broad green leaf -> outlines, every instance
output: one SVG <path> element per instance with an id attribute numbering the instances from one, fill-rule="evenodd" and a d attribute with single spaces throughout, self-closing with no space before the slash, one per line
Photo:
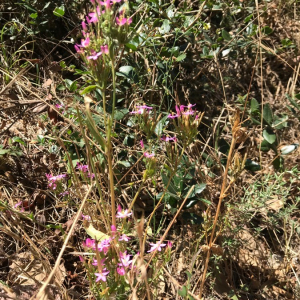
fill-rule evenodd
<path id="1" fill-rule="evenodd" d="M 38 15 L 37 13 L 32 13 L 31 15 L 30 13 L 30 18 L 35 19 L 39 16 Z"/>
<path id="2" fill-rule="evenodd" d="M 276 140 L 276 135 L 271 129 L 267 128 L 268 129 L 264 129 L 263 132 L 263 136 L 265 140 L 271 144 L 273 144 Z"/>
<path id="3" fill-rule="evenodd" d="M 96 239 L 97 241 L 101 241 L 105 239 L 109 239 L 109 236 L 100 231 L 95 229 L 91 223 L 85 222 L 84 223 L 84 227 L 87 233 L 92 239 Z"/>
<path id="4" fill-rule="evenodd" d="M 230 41 L 232 39 L 230 35 L 227 31 L 223 29 L 222 32 L 222 36 L 224 40 Z"/>
<path id="5" fill-rule="evenodd" d="M 165 34 L 169 32 L 171 28 L 170 25 L 170 21 L 167 19 L 166 18 L 163 22 L 163 23 L 160 29 L 159 30 L 161 34 Z"/>
<path id="6" fill-rule="evenodd" d="M 273 114 L 269 104 L 268 103 L 264 105 L 263 110 L 263 118 L 266 123 L 271 126 L 271 125 L 273 121 Z"/>
<path id="7" fill-rule="evenodd" d="M 263 140 L 260 147 L 260 150 L 264 152 L 268 152 L 271 148 L 271 145 L 268 141 L 264 140 Z"/>
<path id="8" fill-rule="evenodd" d="M 183 286 L 181 290 L 178 290 L 178 294 L 182 297 L 186 297 L 188 294 L 186 286 Z"/>
<path id="9" fill-rule="evenodd" d="M 162 133 L 167 119 L 168 119 L 168 116 L 163 117 L 158 123 L 157 123 L 154 131 L 157 136 L 161 136 Z"/>
<path id="10" fill-rule="evenodd" d="M 11 152 L 11 150 L 9 149 L 1 149 L 0 147 L 0 155 L 3 155 Z"/>
<path id="11" fill-rule="evenodd" d="M 261 170 L 261 167 L 259 163 L 255 162 L 250 159 L 247 159 L 245 163 L 245 169 L 251 171 L 257 171 Z"/>
<path id="12" fill-rule="evenodd" d="M 183 53 L 179 55 L 176 59 L 177 62 L 183 61 L 186 57 L 186 53 Z"/>
<path id="13" fill-rule="evenodd" d="M 275 117 L 275 121 L 273 122 L 272 127 L 275 129 L 282 129 L 288 126 L 287 119 L 288 121 L 288 117 L 289 116 L 285 115 L 281 117 Z"/>
<path id="14" fill-rule="evenodd" d="M 65 9 L 64 6 L 59 6 L 61 7 L 56 7 L 53 12 L 54 15 L 58 17 L 63 17 L 65 13 Z"/>
<path id="15" fill-rule="evenodd" d="M 15 142 L 19 143 L 23 145 L 25 145 L 25 142 L 19 137 L 16 136 L 12 138 L 13 142 Z"/>
<path id="16" fill-rule="evenodd" d="M 126 108 L 118 108 L 115 110 L 114 119 L 118 121 L 119 121 L 123 119 L 129 112 L 130 111 Z"/>
<path id="17" fill-rule="evenodd" d="M 117 164 L 123 165 L 124 167 L 129 168 L 131 165 L 129 161 L 117 161 Z"/>
<path id="18" fill-rule="evenodd" d="M 267 35 L 271 34 L 273 31 L 269 26 L 264 26 L 266 27 L 263 27 L 261 31 L 263 31 L 261 32 Z"/>
<path id="19" fill-rule="evenodd" d="M 244 19 L 244 23 L 247 23 L 252 19 L 253 15 L 254 14 L 252 14 L 248 16 Z"/>
<path id="20" fill-rule="evenodd" d="M 258 111 L 259 109 L 259 105 L 258 101 L 254 98 L 252 98 L 250 103 L 250 107 L 251 113 L 254 113 Z"/>

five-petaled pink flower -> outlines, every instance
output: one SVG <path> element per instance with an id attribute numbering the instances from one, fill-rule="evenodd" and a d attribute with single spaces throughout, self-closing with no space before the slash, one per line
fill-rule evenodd
<path id="1" fill-rule="evenodd" d="M 122 26 L 126 24 L 128 25 L 132 23 L 132 18 L 126 18 L 122 15 L 124 14 L 120 14 L 120 16 L 118 17 L 116 17 L 116 21 L 117 25 Z"/>
<path id="2" fill-rule="evenodd" d="M 117 267 L 117 273 L 122 276 L 124 276 L 126 272 L 125 273 L 125 268 L 123 267 Z"/>
<path id="3" fill-rule="evenodd" d="M 151 158 L 155 156 L 155 154 L 153 153 L 151 154 L 147 152 L 144 152 L 144 156 L 147 158 Z"/>
<path id="4" fill-rule="evenodd" d="M 83 242 L 83 247 L 94 248 L 95 248 L 95 240 L 88 238 L 84 241 L 86 242 Z"/>
<path id="5" fill-rule="evenodd" d="M 99 17 L 101 14 L 100 7 L 98 6 L 97 5 L 96 12 L 89 13 L 90 19 L 87 18 L 87 22 L 90 24 L 91 23 L 97 23 L 99 21 Z M 102 11 L 102 13 L 105 13 L 105 11 Z"/>
<path id="6" fill-rule="evenodd" d="M 77 169 L 85 173 L 86 172 L 88 172 L 88 165 L 84 165 L 78 162 L 76 166 Z"/>
<path id="7" fill-rule="evenodd" d="M 118 205 L 118 209 L 117 207 L 118 213 L 116 215 L 117 218 L 125 218 L 130 216 L 131 215 L 133 214 L 131 213 L 130 212 L 129 214 L 128 209 L 124 210 L 123 211 L 120 205 Z"/>
<path id="8" fill-rule="evenodd" d="M 123 234 L 122 234 L 119 239 L 118 241 L 124 241 L 128 242 L 130 239 L 127 235 Z"/>
<path id="9" fill-rule="evenodd" d="M 162 244 L 159 240 L 156 244 L 152 243 L 150 243 L 151 248 L 148 252 L 147 250 L 148 253 L 158 250 L 156 251 L 160 251 L 162 250 L 161 248 L 166 246 L 166 244 Z"/>
<path id="10" fill-rule="evenodd" d="M 121 263 L 118 264 L 119 266 L 128 267 L 131 265 L 132 261 L 131 259 L 130 261 L 130 257 L 129 253 L 127 256 L 127 251 L 123 252 L 125 253 L 120 252 L 120 257 Z"/>
<path id="11" fill-rule="evenodd" d="M 84 220 L 91 221 L 91 217 L 88 215 L 81 214 L 82 220 Z"/>
<path id="12" fill-rule="evenodd" d="M 90 59 L 95 60 L 97 60 L 99 56 L 103 55 L 102 54 L 101 50 L 100 52 L 96 52 L 93 50 L 91 50 L 91 55 L 86 57 L 88 58 L 86 59 L 92 60 Z"/>
<path id="13" fill-rule="evenodd" d="M 177 140 L 177 138 L 175 137 L 170 137 L 164 136 L 160 139 L 166 142 L 172 141 L 176 142 Z"/>
<path id="14" fill-rule="evenodd" d="M 97 277 L 95 281 L 97 282 L 101 280 L 102 281 L 106 282 L 106 278 L 109 273 L 105 267 L 100 273 L 95 273 L 96 277 Z"/>

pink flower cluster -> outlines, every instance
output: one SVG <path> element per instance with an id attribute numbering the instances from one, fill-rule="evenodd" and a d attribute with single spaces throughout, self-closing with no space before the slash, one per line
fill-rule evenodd
<path id="1" fill-rule="evenodd" d="M 183 115 L 193 115 L 197 112 L 191 108 L 197 104 L 190 104 L 186 106 L 182 105 L 178 106 L 177 105 L 175 106 L 176 112 L 176 114 L 170 114 L 169 113 L 168 118 L 172 119 L 177 118 Z"/>
<path id="2" fill-rule="evenodd" d="M 50 174 L 45 174 L 48 180 L 48 187 L 51 189 L 55 190 L 57 187 L 57 182 L 61 181 L 64 177 L 65 179 L 67 175 L 66 174 L 62 174 L 54 176 Z"/>
<path id="3" fill-rule="evenodd" d="M 96 176 L 95 175 L 94 173 L 90 173 L 89 171 L 89 167 L 88 165 L 84 165 L 78 162 L 76 166 L 76 169 L 84 173 L 87 173 L 87 176 L 92 179 Z"/>

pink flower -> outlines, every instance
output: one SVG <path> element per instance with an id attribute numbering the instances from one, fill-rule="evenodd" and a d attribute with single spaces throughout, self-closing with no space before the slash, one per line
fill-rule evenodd
<path id="1" fill-rule="evenodd" d="M 167 243 L 167 248 L 171 249 L 172 247 L 172 243 L 173 242 L 169 241 Z"/>
<path id="2" fill-rule="evenodd" d="M 64 197 L 65 196 L 69 194 L 69 192 L 67 191 L 63 191 L 65 192 L 61 192 L 59 195 Z"/>
<path id="3" fill-rule="evenodd" d="M 77 169 L 85 173 L 86 172 L 88 172 L 88 165 L 84 165 L 78 162 L 76 166 Z"/>
<path id="4" fill-rule="evenodd" d="M 144 109 L 138 109 L 140 110 L 130 112 L 130 114 L 143 114 L 144 113 Z"/>
<path id="5" fill-rule="evenodd" d="M 111 7 L 111 0 L 106 0 L 104 1 L 100 1 L 100 4 L 104 6 L 108 9 Z"/>
<path id="6" fill-rule="evenodd" d="M 177 140 L 177 138 L 175 137 L 171 137 L 173 138 L 164 136 L 160 139 L 166 142 L 172 141 L 176 142 Z"/>
<path id="7" fill-rule="evenodd" d="M 142 139 L 140 142 L 140 144 L 142 149 L 144 149 L 144 143 Z"/>
<path id="8" fill-rule="evenodd" d="M 81 44 L 79 45 L 76 45 L 81 48 L 81 47 L 84 48 L 88 47 L 90 43 L 90 38 L 88 37 L 84 40 L 85 39 L 81 39 Z"/>
<path id="9" fill-rule="evenodd" d="M 92 264 L 94 266 L 98 266 L 97 258 L 96 260 L 94 257 Z M 103 267 L 104 267 L 104 263 L 106 259 L 107 258 L 103 258 L 100 262 L 100 266 Z"/>
<path id="10" fill-rule="evenodd" d="M 86 24 L 83 20 L 81 24 L 82 24 L 82 29 L 85 31 L 89 30 L 88 29 Z"/>
<path id="11" fill-rule="evenodd" d="M 91 248 L 95 248 L 95 240 L 89 238 L 88 237 L 84 243 L 83 241 L 83 247 Z"/>
<path id="12" fill-rule="evenodd" d="M 84 262 L 84 258 L 81 256 L 79 256 L 80 261 L 83 262 Z"/>
<path id="13" fill-rule="evenodd" d="M 120 266 L 126 267 L 130 266 L 130 265 L 132 262 L 132 260 L 130 260 L 130 255 L 127 255 L 127 251 L 123 252 L 125 253 L 120 252 L 120 257 L 121 263 L 117 264 Z"/>
<path id="14" fill-rule="evenodd" d="M 147 250 L 148 253 L 155 251 L 161 251 L 161 248 L 166 246 L 166 244 L 162 244 L 159 240 L 156 244 L 152 243 L 150 243 L 151 248 L 148 252 Z"/>
<path id="15" fill-rule="evenodd" d="M 20 201 L 16 204 L 15 203 L 14 208 L 16 208 L 21 205 L 22 205 L 23 201 L 22 200 Z"/>
<path id="16" fill-rule="evenodd" d="M 62 104 L 61 104 L 55 104 L 55 107 L 59 109 L 64 107 L 63 106 Z"/>
<path id="17" fill-rule="evenodd" d="M 77 53 L 84 53 L 84 51 L 78 46 L 80 45 L 75 44 L 74 47 Z"/>
<path id="18" fill-rule="evenodd" d="M 181 113 L 184 115 L 193 115 L 195 112 L 196 111 L 190 110 L 186 111 Z"/>
<path id="19" fill-rule="evenodd" d="M 119 239 L 118 241 L 124 241 L 128 242 L 130 239 L 127 235 L 123 234 L 122 234 Z"/>
<path id="20" fill-rule="evenodd" d="M 101 52 L 104 54 L 108 54 L 109 53 L 108 46 L 109 45 L 103 45 L 105 46 L 101 46 Z"/>
<path id="21" fill-rule="evenodd" d="M 126 24 L 128 24 L 128 25 L 132 23 L 132 18 L 126 18 L 122 16 L 124 15 L 120 15 L 120 17 L 116 17 L 116 21 L 117 25 L 122 26 Z"/>
<path id="22" fill-rule="evenodd" d="M 181 116 L 177 114 L 175 115 L 169 114 L 167 118 L 172 119 L 174 119 L 179 117 Z"/>
<path id="23" fill-rule="evenodd" d="M 88 173 L 88 175 L 87 176 L 92 179 L 96 176 L 95 175 L 94 173 Z"/>
<path id="24" fill-rule="evenodd" d="M 113 0 L 111 1 L 113 4 L 121 2 L 123 0 Z"/>
<path id="25" fill-rule="evenodd" d="M 91 23 L 97 23 L 99 21 L 99 17 L 101 14 L 100 7 L 98 6 L 97 5 L 96 12 L 93 12 L 88 14 L 90 17 L 90 19 L 87 18 L 87 22 L 90 24 Z M 105 13 L 105 11 L 102 11 L 102 13 Z"/>
<path id="26" fill-rule="evenodd" d="M 123 267 L 117 267 L 117 273 L 122 276 L 124 276 L 126 272 L 125 273 L 125 268 Z"/>
<path id="27" fill-rule="evenodd" d="M 97 247 L 99 251 L 99 252 L 103 252 L 105 254 L 107 253 L 110 247 L 110 243 L 112 240 L 110 237 L 109 239 L 105 239 L 100 242 L 97 246 Z M 96 246 L 94 246 L 94 251 L 96 248 Z"/>
<path id="28" fill-rule="evenodd" d="M 138 105 L 140 106 L 136 106 L 136 108 L 141 109 L 151 110 L 154 108 L 144 105 Z"/>
<path id="29" fill-rule="evenodd" d="M 91 217 L 89 215 L 85 215 L 81 214 L 82 219 L 84 220 L 91 221 Z"/>
<path id="30" fill-rule="evenodd" d="M 95 273 L 96 277 L 97 275 L 96 282 L 97 282 L 101 280 L 102 281 L 106 282 L 106 278 L 109 273 L 105 267 L 101 272 L 102 273 Z"/>
<path id="31" fill-rule="evenodd" d="M 118 218 L 125 218 L 130 216 L 131 215 L 133 214 L 131 213 L 129 213 L 127 208 L 125 211 L 121 209 L 121 207 L 122 206 L 118 205 L 118 212 L 116 216 Z"/>
<path id="32" fill-rule="evenodd" d="M 54 176 L 50 174 L 45 174 L 48 180 L 48 187 L 53 189 L 54 190 L 55 190 L 57 186 L 56 182 L 61 180 L 67 176 L 66 174 L 60 174 L 56 176 Z"/>
<path id="33" fill-rule="evenodd" d="M 113 236 L 117 233 L 117 230 L 115 226 L 113 225 L 111 225 L 111 232 Z"/>
<path id="34" fill-rule="evenodd" d="M 154 153 L 150 154 L 148 152 L 144 152 L 144 156 L 147 158 L 151 158 L 155 156 L 155 154 Z"/>
<path id="35" fill-rule="evenodd" d="M 93 50 L 92 49 L 91 54 L 90 56 L 87 56 L 87 59 L 97 60 L 98 57 L 102 55 L 102 52 L 101 51 L 99 52 L 98 53 Z"/>

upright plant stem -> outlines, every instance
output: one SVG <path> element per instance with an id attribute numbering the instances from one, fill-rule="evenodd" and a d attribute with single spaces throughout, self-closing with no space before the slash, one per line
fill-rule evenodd
<path id="1" fill-rule="evenodd" d="M 218 219 L 222 202 L 226 195 L 225 194 L 227 179 L 227 178 L 229 167 L 231 163 L 231 159 L 236 142 L 236 128 L 234 125 L 233 131 L 233 135 L 231 144 L 227 160 L 225 171 L 223 176 L 223 180 L 220 195 L 216 212 L 213 224 L 213 226 L 209 242 L 207 254 L 205 264 L 204 270 L 202 276 L 201 284 L 200 288 L 199 297 L 201 300 L 202 295 L 208 267 L 208 265 L 211 253 L 211 249 L 214 239 L 215 232 L 217 223 L 218 223 Z"/>

